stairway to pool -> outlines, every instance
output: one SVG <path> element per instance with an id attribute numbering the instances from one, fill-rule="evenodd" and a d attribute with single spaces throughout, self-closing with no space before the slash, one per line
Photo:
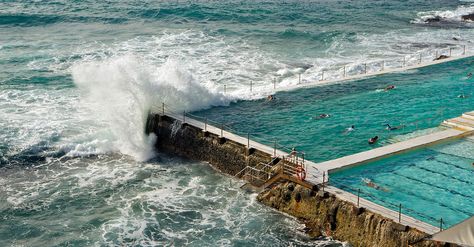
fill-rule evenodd
<path id="1" fill-rule="evenodd" d="M 446 127 L 448 127 L 465 131 L 473 131 L 474 129 L 474 111 L 470 111 L 472 112 L 467 112 L 463 114 L 459 117 L 454 118 L 443 121 L 442 125 Z"/>

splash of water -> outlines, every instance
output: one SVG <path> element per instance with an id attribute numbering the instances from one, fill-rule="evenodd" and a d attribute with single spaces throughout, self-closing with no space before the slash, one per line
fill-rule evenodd
<path id="1" fill-rule="evenodd" d="M 209 85 L 200 84 L 186 69 L 182 62 L 170 59 L 163 64 L 157 67 L 134 55 L 124 55 L 96 61 L 79 62 L 72 66 L 72 75 L 74 82 L 81 91 L 83 104 L 89 107 L 92 117 L 101 122 L 107 133 L 106 137 L 110 146 L 110 151 L 117 151 L 132 156 L 138 160 L 146 160 L 152 158 L 154 153 L 153 146 L 156 137 L 145 135 L 144 128 L 148 112 L 159 109 L 162 102 L 169 103 L 177 110 L 195 110 L 217 105 L 225 104 L 228 100 Z"/>

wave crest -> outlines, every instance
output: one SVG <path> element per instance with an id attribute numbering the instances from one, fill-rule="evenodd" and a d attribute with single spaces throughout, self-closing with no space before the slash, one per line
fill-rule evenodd
<path id="1" fill-rule="evenodd" d="M 220 105 L 227 102 L 226 98 L 208 85 L 198 83 L 182 62 L 170 59 L 160 66 L 155 66 L 133 55 L 124 55 L 97 61 L 80 62 L 72 66 L 72 73 L 73 81 L 82 92 L 82 103 L 90 109 L 91 116 L 105 128 L 98 131 L 96 137 L 106 139 L 111 151 L 117 151 L 132 156 L 138 160 L 147 160 L 154 156 L 153 146 L 154 136 L 149 137 L 145 135 L 144 130 L 146 119 L 150 110 L 159 110 L 162 102 L 172 104 L 175 110 L 197 110 L 216 105 Z"/>
<path id="2" fill-rule="evenodd" d="M 474 5 L 462 5 L 453 10 L 434 11 L 420 12 L 416 15 L 419 16 L 411 22 L 417 24 L 444 23 L 472 23 L 474 19 Z"/>

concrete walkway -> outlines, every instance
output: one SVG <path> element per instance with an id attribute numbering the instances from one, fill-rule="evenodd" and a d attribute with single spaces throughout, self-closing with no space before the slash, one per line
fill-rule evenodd
<path id="1" fill-rule="evenodd" d="M 438 142 L 464 136 L 470 133 L 470 131 L 454 129 L 448 129 L 442 131 L 436 132 L 426 135 L 400 142 L 359 153 L 332 160 L 315 164 L 316 168 L 321 171 L 325 171 L 330 173 L 343 168 L 347 168 L 383 158 L 388 156 L 407 151 L 420 147 L 432 144 Z"/>
<path id="2" fill-rule="evenodd" d="M 437 60 L 433 60 L 412 65 L 395 68 L 389 68 L 378 71 L 371 72 L 358 74 L 357 75 L 343 76 L 337 78 L 325 80 L 321 80 L 298 84 L 285 87 L 281 87 L 273 88 L 265 93 L 270 94 L 273 92 L 282 91 L 290 91 L 302 88 L 307 88 L 341 82 L 362 79 L 368 77 L 376 76 L 391 73 L 395 73 L 425 67 L 457 60 L 466 58 L 474 56 L 471 54 L 463 54 L 465 55 L 453 56 L 443 59 Z"/>
<path id="3" fill-rule="evenodd" d="M 399 222 L 399 213 L 395 211 L 382 206 L 360 197 L 359 200 L 359 207 L 363 207 L 370 211 L 381 215 L 394 221 L 395 222 Z M 400 224 L 412 227 L 428 234 L 432 234 L 437 232 L 441 229 L 424 222 L 403 214 L 403 207 L 402 212 L 400 219 L 401 219 Z M 356 205 L 358 200 L 356 195 L 353 194 L 332 186 L 325 187 L 325 190 L 332 194 L 336 195 L 340 199 L 353 203 Z"/>

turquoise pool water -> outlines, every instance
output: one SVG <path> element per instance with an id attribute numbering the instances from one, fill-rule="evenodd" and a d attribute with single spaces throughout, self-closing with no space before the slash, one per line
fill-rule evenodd
<path id="1" fill-rule="evenodd" d="M 344 170 L 331 174 L 331 184 L 344 190 L 357 194 L 358 189 L 361 189 L 360 196 L 397 211 L 401 202 L 403 213 L 432 224 L 439 227 L 441 217 L 443 219 L 445 228 L 451 226 L 465 219 L 474 215 L 474 182 L 471 178 L 474 174 L 474 142 L 463 140 L 419 150 L 368 164 Z M 376 189 L 368 186 L 365 181 L 370 180 L 380 188 Z"/>
<path id="2" fill-rule="evenodd" d="M 272 145 L 274 141 L 285 147 L 294 147 L 305 152 L 307 158 L 316 162 L 333 159 L 377 147 L 397 140 L 403 135 L 438 126 L 445 119 L 458 116 L 464 112 L 474 110 L 474 98 L 472 94 L 474 87 L 474 80 L 465 78 L 467 74 L 474 70 L 474 60 L 470 58 L 401 73 L 388 74 L 367 79 L 287 92 L 280 92 L 275 95 L 276 99 L 269 102 L 264 99 L 252 101 L 238 101 L 226 107 L 217 107 L 192 113 L 224 124 L 234 132 L 242 134 L 250 133 L 252 139 Z M 366 140 L 376 135 L 381 137 L 376 145 L 369 145 Z M 386 131 L 385 123 L 395 126 L 404 125 L 402 129 Z M 323 113 L 330 114 L 329 118 L 316 120 L 312 118 Z M 344 130 L 354 124 L 356 130 L 346 135 Z M 393 90 L 387 91 L 381 90 L 391 83 L 397 87 Z M 466 94 L 468 98 L 459 98 L 459 94 Z"/>

